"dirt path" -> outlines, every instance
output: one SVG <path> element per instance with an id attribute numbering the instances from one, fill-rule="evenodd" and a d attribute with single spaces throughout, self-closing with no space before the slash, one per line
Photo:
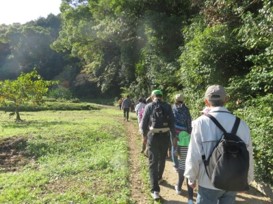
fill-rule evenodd
<path id="1" fill-rule="evenodd" d="M 136 120 L 132 120 L 128 122 L 122 121 L 124 123 L 128 137 L 128 141 L 130 158 L 129 159 L 131 168 L 130 172 L 130 180 L 132 196 L 133 201 L 138 204 L 144 204 L 153 203 L 148 193 L 149 189 L 145 189 L 145 183 L 141 177 L 140 173 L 142 168 L 141 165 L 141 157 L 143 157 L 140 152 L 140 136 L 137 129 Z M 166 161 L 166 165 L 163 177 L 164 181 L 161 185 L 161 190 L 160 194 L 163 198 L 157 203 L 168 204 L 187 204 L 187 193 L 185 181 L 182 188 L 182 195 L 177 195 L 174 189 L 175 184 L 177 179 L 177 174 L 173 168 L 171 160 L 167 159 Z M 269 204 L 271 203 L 269 198 L 264 196 L 252 187 L 249 192 L 245 193 L 239 193 L 236 198 L 236 203 L 241 204 Z M 196 189 L 193 197 L 196 199 Z"/>

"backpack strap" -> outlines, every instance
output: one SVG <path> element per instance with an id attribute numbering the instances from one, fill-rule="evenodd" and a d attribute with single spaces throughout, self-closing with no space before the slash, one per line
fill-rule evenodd
<path id="1" fill-rule="evenodd" d="M 209 111 L 214 113 L 215 112 L 217 112 L 228 113 L 234 115 L 232 113 L 228 111 L 223 111 L 219 110 L 217 111 Z"/>
<path id="2" fill-rule="evenodd" d="M 223 127 L 218 121 L 215 117 L 209 114 L 203 114 L 205 115 L 211 119 L 219 129 L 220 129 L 225 133 L 227 133 L 225 129 Z M 235 118 L 236 116 L 235 122 L 232 129 L 231 133 L 234 134 L 236 134 L 237 131 L 240 123 L 240 117 L 239 119 L 236 115 Z"/>
<path id="3" fill-rule="evenodd" d="M 225 129 L 223 127 L 218 121 L 215 117 L 209 114 L 203 114 L 208 117 L 214 122 L 217 127 L 225 133 L 227 133 Z M 239 126 L 240 120 L 240 118 L 239 118 L 236 116 L 235 115 L 236 119 L 232 129 L 231 133 L 236 134 L 237 131 Z M 202 155 L 202 159 L 205 165 L 205 169 L 207 173 L 208 176 L 208 174 L 206 166 L 208 163 L 208 159 L 207 161 L 205 155 Z M 219 139 L 218 143 L 220 141 Z M 223 110 L 222 112 L 224 112 Z M 217 147 L 217 144 L 216 145 Z"/>
<path id="4" fill-rule="evenodd" d="M 225 129 L 223 127 L 218 121 L 215 117 L 209 114 L 203 114 L 208 117 L 214 122 L 217 127 L 225 133 L 227 133 Z"/>
<path id="5" fill-rule="evenodd" d="M 233 127 L 231 132 L 232 134 L 236 134 L 240 123 L 240 118 L 236 117 L 236 119 Z"/>

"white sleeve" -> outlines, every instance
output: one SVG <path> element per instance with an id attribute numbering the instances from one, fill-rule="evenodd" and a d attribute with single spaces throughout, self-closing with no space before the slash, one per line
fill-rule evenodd
<path id="1" fill-rule="evenodd" d="M 202 151 L 203 153 L 202 147 L 200 131 L 200 125 L 197 124 L 197 121 L 193 121 L 193 128 L 191 134 L 191 138 L 187 155 L 186 160 L 186 165 L 185 169 L 184 176 L 189 179 L 190 182 L 194 182 L 197 179 L 199 172 L 200 165 L 202 161 Z"/>
<path id="2" fill-rule="evenodd" d="M 247 148 L 249 152 L 249 166 L 248 179 L 248 183 L 251 183 L 254 179 L 254 166 L 253 151 L 252 142 L 250 138 L 249 144 Z"/>

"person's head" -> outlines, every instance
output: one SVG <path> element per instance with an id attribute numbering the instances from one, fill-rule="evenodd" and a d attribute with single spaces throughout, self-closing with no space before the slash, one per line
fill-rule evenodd
<path id="1" fill-rule="evenodd" d="M 163 95 L 162 91 L 157 89 L 158 90 L 153 90 L 151 94 L 151 96 L 153 100 L 157 99 L 161 99 L 163 96 Z"/>
<path id="2" fill-rule="evenodd" d="M 207 106 L 217 107 L 220 106 L 224 106 L 224 105 L 227 100 L 227 96 L 224 87 L 220 85 L 212 85 L 208 87 L 205 93 L 205 102 Z"/>
<path id="3" fill-rule="evenodd" d="M 184 102 L 184 98 L 182 94 L 176 94 L 175 97 L 175 103 L 178 104 L 182 104 Z"/>

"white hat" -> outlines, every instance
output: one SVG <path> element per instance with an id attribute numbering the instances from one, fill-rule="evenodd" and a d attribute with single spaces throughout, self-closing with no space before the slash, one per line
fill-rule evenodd
<path id="1" fill-rule="evenodd" d="M 184 98 L 182 94 L 176 94 L 175 96 L 175 100 L 178 102 L 183 102 L 184 100 Z"/>
<path id="2" fill-rule="evenodd" d="M 226 97 L 226 93 L 224 87 L 220 85 L 213 85 L 208 87 L 205 93 L 205 98 L 209 100 L 207 101 L 225 101 Z"/>

